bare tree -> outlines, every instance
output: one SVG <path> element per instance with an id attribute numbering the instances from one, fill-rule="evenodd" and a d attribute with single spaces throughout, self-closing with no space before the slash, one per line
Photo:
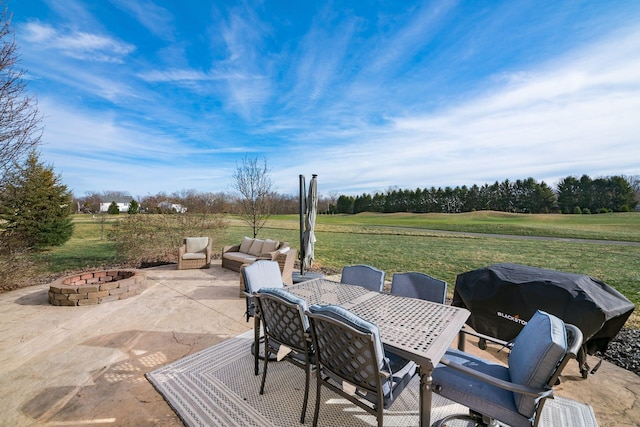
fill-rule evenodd
<path id="1" fill-rule="evenodd" d="M 132 197 L 129 192 L 125 191 L 115 190 L 106 190 L 101 193 L 100 197 L 101 197 L 103 202 L 122 199 L 132 199 Z"/>
<path id="2" fill-rule="evenodd" d="M 39 112 L 35 98 L 27 95 L 26 90 L 26 84 L 23 79 L 24 71 L 16 67 L 18 63 L 18 56 L 13 27 L 11 25 L 11 16 L 5 1 L 0 0 L 0 132 L 0 182 L 5 180 L 8 172 L 12 169 L 33 149 L 39 144 L 42 133 L 42 117 Z"/>
<path id="3" fill-rule="evenodd" d="M 240 209 L 240 213 L 243 219 L 253 229 L 253 238 L 257 237 L 259 230 L 263 228 L 272 211 L 273 192 L 272 187 L 272 183 L 266 157 L 260 165 L 257 158 L 251 159 L 245 156 L 242 161 L 242 164 L 237 166 L 236 170 L 232 178 L 232 187 L 238 195 L 238 204 Z"/>
<path id="4" fill-rule="evenodd" d="M 195 213 L 200 213 L 207 214 L 218 213 L 221 211 L 216 211 L 217 207 L 217 195 L 210 192 L 199 192 L 194 189 L 187 189 L 175 192 L 171 195 L 171 199 L 179 203 L 186 208 L 188 212 Z"/>
<path id="5" fill-rule="evenodd" d="M 24 71 L 16 67 L 18 62 L 18 57 L 14 31 L 11 25 L 11 15 L 8 10 L 6 1 L 0 0 L 0 189 L 10 182 L 9 177 L 19 169 L 19 165 L 26 159 L 27 155 L 39 145 L 42 132 L 41 123 L 42 117 L 38 111 L 36 99 L 26 94 L 26 84 L 23 79 Z M 33 264 L 31 258 L 24 256 L 27 250 L 21 239 L 15 239 L 12 233 L 6 232 L 4 221 L 0 229 L 0 282 L 5 289 L 10 289 L 20 283 L 26 283 L 25 277 L 29 277 Z"/>

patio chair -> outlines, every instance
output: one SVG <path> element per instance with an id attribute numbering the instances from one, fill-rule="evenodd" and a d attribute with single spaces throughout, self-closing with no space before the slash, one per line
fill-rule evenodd
<path id="1" fill-rule="evenodd" d="M 341 283 L 361 286 L 374 291 L 381 292 L 383 291 L 385 272 L 371 266 L 359 264 L 359 265 L 345 266 L 342 271 L 341 278 Z"/>
<path id="2" fill-rule="evenodd" d="M 255 294 L 264 329 L 265 343 L 265 352 L 263 374 L 260 389 L 260 395 L 264 394 L 269 360 L 272 353 L 277 356 L 277 360 L 284 359 L 305 370 L 306 377 L 303 403 L 300 422 L 304 424 L 308 399 L 311 370 L 311 366 L 315 363 L 309 328 L 309 322 L 306 316 L 307 305 L 306 301 L 280 288 L 263 288 Z"/>
<path id="3" fill-rule="evenodd" d="M 382 344 L 377 326 L 338 306 L 311 305 L 307 314 L 310 321 L 314 347 L 316 352 L 317 382 L 316 402 L 313 425 L 317 426 L 318 422 L 322 386 L 326 387 L 370 413 L 376 416 L 379 427 L 383 426 L 383 413 L 401 393 L 416 372 L 417 367 L 415 363 L 394 354 L 386 353 Z"/>
<path id="4" fill-rule="evenodd" d="M 210 266 L 212 250 L 212 240 L 208 237 L 188 237 L 183 239 L 183 244 L 179 247 L 178 254 L 178 270 L 202 268 L 207 268 Z"/>
<path id="5" fill-rule="evenodd" d="M 297 250 L 292 248 L 284 253 L 277 254 L 273 259 L 262 258 L 258 258 L 258 260 L 271 260 L 277 262 L 281 271 L 282 281 L 285 286 L 294 284 L 292 277 L 295 261 L 297 257 Z M 245 289 L 244 278 L 241 270 L 252 263 L 246 263 L 241 265 L 239 277 L 240 297 L 244 297 L 244 291 Z"/>
<path id="6" fill-rule="evenodd" d="M 242 267 L 241 272 L 245 286 L 246 310 L 245 314 L 247 323 L 250 318 L 254 318 L 254 341 L 252 351 L 255 357 L 254 364 L 255 375 L 258 375 L 259 370 L 258 366 L 259 354 L 259 344 L 264 340 L 260 338 L 260 319 L 259 312 L 256 311 L 256 306 L 254 294 L 262 288 L 284 288 L 279 266 L 276 261 L 263 260 L 259 260 L 251 264 Z"/>
<path id="7" fill-rule="evenodd" d="M 457 350 L 450 349 L 433 372 L 432 390 L 437 393 L 469 408 L 469 414 L 455 415 L 443 418 L 435 425 L 439 427 L 454 418 L 469 419 L 481 425 L 495 425 L 496 420 L 514 427 L 529 426 L 537 426 L 546 399 L 553 396 L 553 386 L 557 383 L 562 370 L 570 359 L 575 358 L 581 346 L 583 337 L 581 331 L 573 325 L 565 325 L 561 319 L 542 311 L 537 311 L 513 342 L 506 367 Z M 510 344 L 503 341 L 495 340 L 499 344 L 506 345 Z"/>
<path id="8" fill-rule="evenodd" d="M 426 274 L 415 272 L 408 272 L 406 273 L 394 273 L 392 279 L 391 290 L 391 294 L 408 297 L 421 299 L 438 303 L 445 304 L 446 300 L 447 284 L 446 282 L 432 277 Z"/>

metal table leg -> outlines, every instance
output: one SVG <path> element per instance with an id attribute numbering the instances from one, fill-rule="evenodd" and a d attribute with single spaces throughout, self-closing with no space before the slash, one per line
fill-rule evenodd
<path id="1" fill-rule="evenodd" d="M 253 348 L 254 356 L 254 372 L 257 376 L 259 372 L 259 348 L 260 326 L 260 319 L 256 314 L 254 317 L 254 344 Z"/>
<path id="2" fill-rule="evenodd" d="M 431 425 L 432 392 L 431 387 L 433 379 L 432 378 L 432 368 L 426 368 L 421 365 L 420 368 L 420 423 L 420 427 L 430 427 Z"/>

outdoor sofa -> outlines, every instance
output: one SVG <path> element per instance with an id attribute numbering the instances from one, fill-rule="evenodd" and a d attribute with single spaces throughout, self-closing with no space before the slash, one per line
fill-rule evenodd
<path id="1" fill-rule="evenodd" d="M 224 247 L 222 253 L 222 267 L 235 271 L 240 272 L 242 266 L 254 263 L 257 259 L 264 259 L 278 262 L 282 275 L 283 284 L 292 284 L 292 277 L 297 251 L 289 246 L 290 243 L 267 239 L 253 239 L 245 236 L 241 244 Z M 240 288 L 244 289 L 242 283 Z"/>

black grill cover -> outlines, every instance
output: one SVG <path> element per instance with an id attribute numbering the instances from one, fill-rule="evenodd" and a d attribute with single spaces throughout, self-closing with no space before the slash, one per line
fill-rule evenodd
<path id="1" fill-rule="evenodd" d="M 577 326 L 584 335 L 584 348 L 588 354 L 594 354 L 598 351 L 604 353 L 610 341 L 615 337 L 635 308 L 633 304 L 620 293 L 603 282 L 590 276 L 532 267 L 515 264 L 502 263 L 464 273 L 457 276 L 452 305 L 467 308 L 471 313 L 467 323 L 477 332 L 507 341 L 514 339 L 526 323 L 538 309 L 542 310 L 561 318 L 564 322 Z"/>

